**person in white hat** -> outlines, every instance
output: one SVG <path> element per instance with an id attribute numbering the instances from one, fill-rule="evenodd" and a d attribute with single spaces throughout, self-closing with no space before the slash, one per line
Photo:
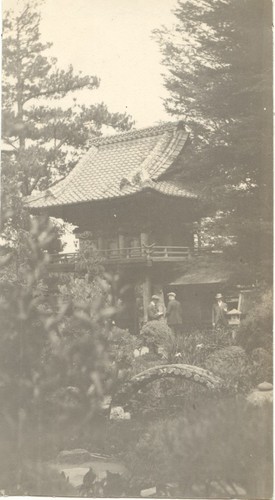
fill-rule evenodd
<path id="1" fill-rule="evenodd" d="M 182 333 L 182 324 L 183 320 L 182 313 L 182 308 L 180 302 L 176 299 L 176 295 L 174 292 L 170 292 L 167 294 L 169 300 L 166 312 L 167 324 L 176 335 Z"/>
<path id="2" fill-rule="evenodd" d="M 159 309 L 159 297 L 156 295 L 152 295 L 151 300 L 148 306 L 147 311 L 148 321 L 156 320 L 160 319 L 161 316 L 163 316 L 163 314 Z"/>
<path id="3" fill-rule="evenodd" d="M 221 293 L 217 293 L 215 297 L 215 301 L 212 308 L 212 324 L 213 328 L 217 328 L 222 327 L 227 325 L 227 315 L 226 317 L 227 309 L 227 304 L 223 301 L 223 297 Z"/>

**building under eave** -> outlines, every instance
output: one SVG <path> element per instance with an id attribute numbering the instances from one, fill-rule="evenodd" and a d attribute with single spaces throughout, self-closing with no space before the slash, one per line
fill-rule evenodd
<path id="1" fill-rule="evenodd" d="M 126 297 L 128 317 L 124 326 L 129 326 L 133 323 L 136 330 L 141 317 L 146 320 L 147 306 L 152 293 L 162 293 L 175 278 L 175 268 L 180 264 L 183 271 L 185 262 L 190 270 L 190 259 L 194 259 L 194 271 L 199 243 L 196 227 L 200 217 L 198 195 L 178 181 L 178 175 L 184 168 L 185 149 L 188 143 L 188 135 L 182 122 L 178 122 L 94 139 L 91 147 L 67 177 L 47 190 L 26 199 L 26 205 L 33 214 L 46 213 L 50 216 L 61 218 L 77 226 L 80 238 L 82 233 L 89 234 L 89 243 L 104 259 L 106 267 L 112 271 L 119 273 L 122 283 L 130 286 Z"/>

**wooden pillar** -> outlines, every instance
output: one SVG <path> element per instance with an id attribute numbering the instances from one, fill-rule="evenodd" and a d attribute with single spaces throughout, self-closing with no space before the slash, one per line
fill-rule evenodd
<path id="1" fill-rule="evenodd" d="M 125 236 L 121 228 L 119 228 L 118 233 L 118 242 L 119 254 L 120 256 L 124 256 L 124 250 L 126 245 L 125 244 Z"/>
<path id="2" fill-rule="evenodd" d="M 151 277 L 149 273 L 150 272 L 149 269 L 146 269 L 146 273 L 143 284 L 143 308 L 144 318 L 144 322 L 147 322 L 148 320 L 147 310 L 149 303 L 151 299 L 152 289 Z"/>
<path id="3" fill-rule="evenodd" d="M 141 240 L 141 245 L 148 245 L 149 243 L 149 237 L 148 232 L 144 231 L 142 231 L 140 236 Z"/>
<path id="4" fill-rule="evenodd" d="M 149 237 L 148 232 L 143 231 L 142 233 L 141 231 L 140 237 L 140 241 L 141 245 L 142 253 L 145 254 L 145 250 L 144 246 L 148 246 L 149 244 Z"/>
<path id="5" fill-rule="evenodd" d="M 118 239 L 119 249 L 121 250 L 125 248 L 125 235 L 120 231 L 119 230 Z"/>
<path id="6" fill-rule="evenodd" d="M 194 250 L 198 253 L 200 253 L 201 249 L 201 226 L 200 222 L 195 222 L 193 225 L 193 242 Z"/>

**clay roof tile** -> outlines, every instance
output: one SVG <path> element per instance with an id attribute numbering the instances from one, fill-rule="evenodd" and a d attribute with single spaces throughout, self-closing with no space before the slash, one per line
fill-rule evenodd
<path id="1" fill-rule="evenodd" d="M 67 177 L 54 185 L 47 190 L 26 198 L 25 205 L 32 210 L 50 207 L 75 204 L 90 201 L 122 197 L 126 195 L 133 194 L 148 187 L 165 195 L 191 198 L 196 196 L 177 183 L 166 180 L 161 180 L 161 176 L 171 170 L 175 161 L 186 144 L 188 134 L 184 129 L 182 122 L 176 122 L 148 128 L 92 139 L 88 152 L 84 154 L 74 169 L 69 173 Z"/>

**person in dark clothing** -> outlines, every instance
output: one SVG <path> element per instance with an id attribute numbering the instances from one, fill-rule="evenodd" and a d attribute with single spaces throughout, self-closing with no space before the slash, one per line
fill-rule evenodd
<path id="1" fill-rule="evenodd" d="M 153 295 L 150 303 L 148 306 L 147 313 L 148 317 L 148 321 L 157 320 L 164 314 L 159 310 L 159 298 L 157 295 Z"/>
<path id="2" fill-rule="evenodd" d="M 221 293 L 218 293 L 215 298 L 216 299 L 214 305 L 213 303 L 212 312 L 212 324 L 213 328 L 219 328 L 227 325 L 228 323 L 226 314 L 227 312 L 227 304 L 223 301 L 223 297 Z"/>
<path id="3" fill-rule="evenodd" d="M 168 298 L 169 300 L 166 312 L 167 324 L 176 335 L 180 334 L 182 331 L 182 324 L 183 320 L 182 313 L 182 308 L 180 302 L 176 300 L 176 295 L 174 292 L 170 292 L 169 294 L 168 292 Z"/>

